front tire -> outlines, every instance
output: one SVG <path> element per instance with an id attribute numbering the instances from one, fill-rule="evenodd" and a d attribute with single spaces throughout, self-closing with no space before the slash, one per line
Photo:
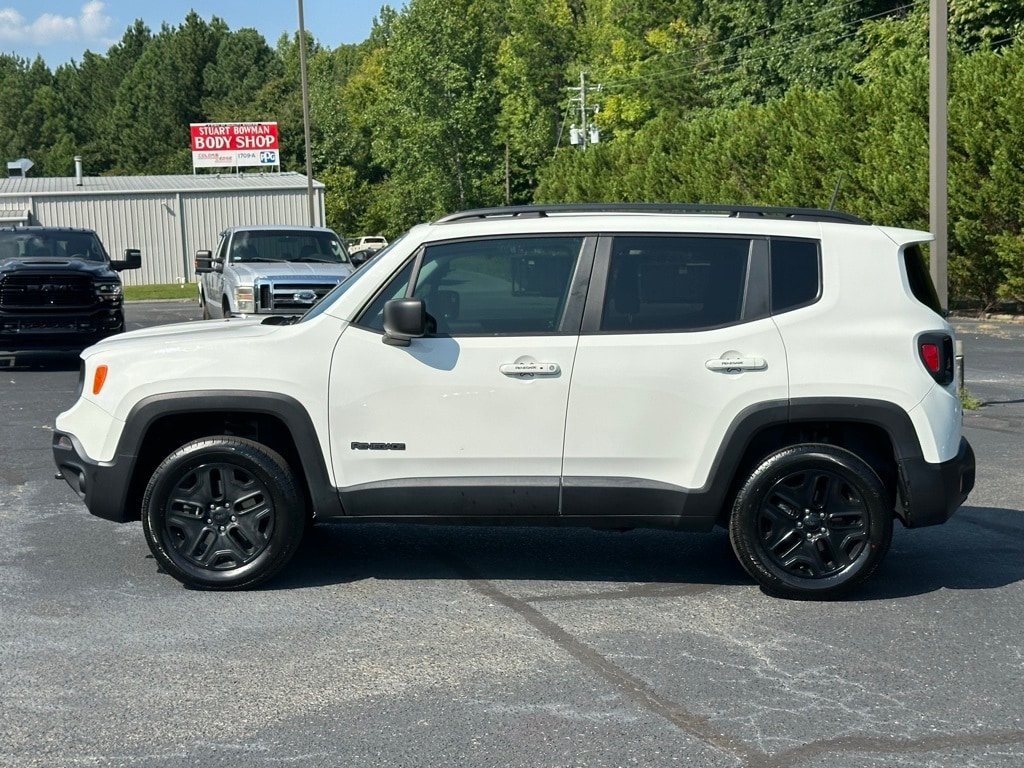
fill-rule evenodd
<path id="1" fill-rule="evenodd" d="M 822 599 L 842 595 L 867 579 L 885 557 L 892 539 L 893 505 L 882 482 L 868 464 L 848 450 L 825 444 L 802 444 L 778 451 L 765 458 L 747 478 L 736 496 L 729 522 L 729 532 L 734 552 L 745 570 L 768 592 L 785 598 Z"/>
<path id="2" fill-rule="evenodd" d="M 236 437 L 220 436 L 196 440 L 176 450 L 157 467 L 148 484 L 143 498 L 142 521 L 147 544 L 159 564 L 172 576 L 188 586 L 200 589 L 242 589 L 256 586 L 277 574 L 293 556 L 302 538 L 306 519 L 303 496 L 287 463 L 278 453 L 259 443 Z"/>

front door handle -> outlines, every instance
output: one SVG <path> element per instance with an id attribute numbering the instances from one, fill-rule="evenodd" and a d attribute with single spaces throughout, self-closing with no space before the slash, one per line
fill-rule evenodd
<path id="1" fill-rule="evenodd" d="M 560 372 L 560 366 L 555 363 L 550 363 L 530 361 L 518 361 L 514 363 L 504 364 L 499 367 L 500 372 L 508 376 L 557 376 Z"/>
<path id="2" fill-rule="evenodd" d="M 744 371 L 763 370 L 767 368 L 767 362 L 764 358 L 756 357 L 730 357 L 717 358 L 706 361 L 706 368 L 712 371 L 728 373 L 738 373 Z"/>

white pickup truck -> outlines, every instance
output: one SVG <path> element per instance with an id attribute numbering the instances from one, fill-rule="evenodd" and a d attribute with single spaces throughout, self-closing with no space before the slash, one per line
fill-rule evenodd
<path id="1" fill-rule="evenodd" d="M 329 228 L 301 226 L 239 226 L 222 231 L 216 252 L 197 250 L 195 264 L 202 317 L 206 319 L 255 314 L 299 315 L 303 313 L 355 270 L 341 236 Z"/>

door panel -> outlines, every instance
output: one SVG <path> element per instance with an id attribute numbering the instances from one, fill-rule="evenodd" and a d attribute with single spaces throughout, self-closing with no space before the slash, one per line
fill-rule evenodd
<path id="1" fill-rule="evenodd" d="M 581 337 L 573 373 L 572 396 L 567 415 L 564 472 L 566 477 L 634 478 L 693 490 L 704 487 L 716 454 L 736 416 L 748 406 L 785 399 L 788 393 L 785 350 L 773 320 L 763 319 L 753 323 L 699 332 L 598 335 Z M 708 367 L 708 361 L 755 357 L 765 364 L 754 369 Z"/>
<path id="2" fill-rule="evenodd" d="M 566 407 L 578 335 L 582 295 L 574 299 L 572 290 L 583 237 L 489 239 L 430 246 L 395 278 L 340 337 L 335 352 L 330 385 L 330 424 L 333 468 L 349 514 L 557 515 Z M 401 295 L 423 299 L 437 331 L 402 347 L 382 343 L 382 304 Z M 564 318 L 576 316 L 576 332 L 566 332 Z"/>
<path id="3" fill-rule="evenodd" d="M 563 514 L 665 514 L 688 493 L 706 487 L 715 457 L 736 417 L 747 407 L 785 399 L 788 394 L 787 360 L 781 337 L 766 308 L 768 252 L 765 241 L 759 239 L 687 235 L 602 238 L 574 368 L 567 416 L 563 476 L 567 488 L 599 488 L 604 484 L 617 489 L 616 499 L 636 499 L 635 509 L 604 505 L 597 511 L 579 501 L 594 498 L 593 493 L 563 495 Z"/>

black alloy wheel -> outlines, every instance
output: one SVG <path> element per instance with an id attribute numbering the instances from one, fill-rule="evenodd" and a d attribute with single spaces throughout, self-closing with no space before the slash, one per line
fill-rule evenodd
<path id="1" fill-rule="evenodd" d="M 781 450 L 765 458 L 747 479 L 736 496 L 728 528 L 735 553 L 743 566 L 769 593 L 792 598 L 826 598 L 838 596 L 864 581 L 883 559 L 891 543 L 893 507 L 884 486 L 872 468 L 855 454 L 834 446 L 822 444 L 802 444 Z"/>
<path id="2" fill-rule="evenodd" d="M 156 559 L 171 575 L 188 586 L 203 589 L 235 589 L 255 586 L 274 576 L 290 559 L 300 543 L 305 523 L 304 503 L 290 468 L 279 454 L 256 442 L 235 437 L 221 436 L 196 440 L 176 450 L 156 469 L 144 494 L 142 520 L 147 542 Z"/>

